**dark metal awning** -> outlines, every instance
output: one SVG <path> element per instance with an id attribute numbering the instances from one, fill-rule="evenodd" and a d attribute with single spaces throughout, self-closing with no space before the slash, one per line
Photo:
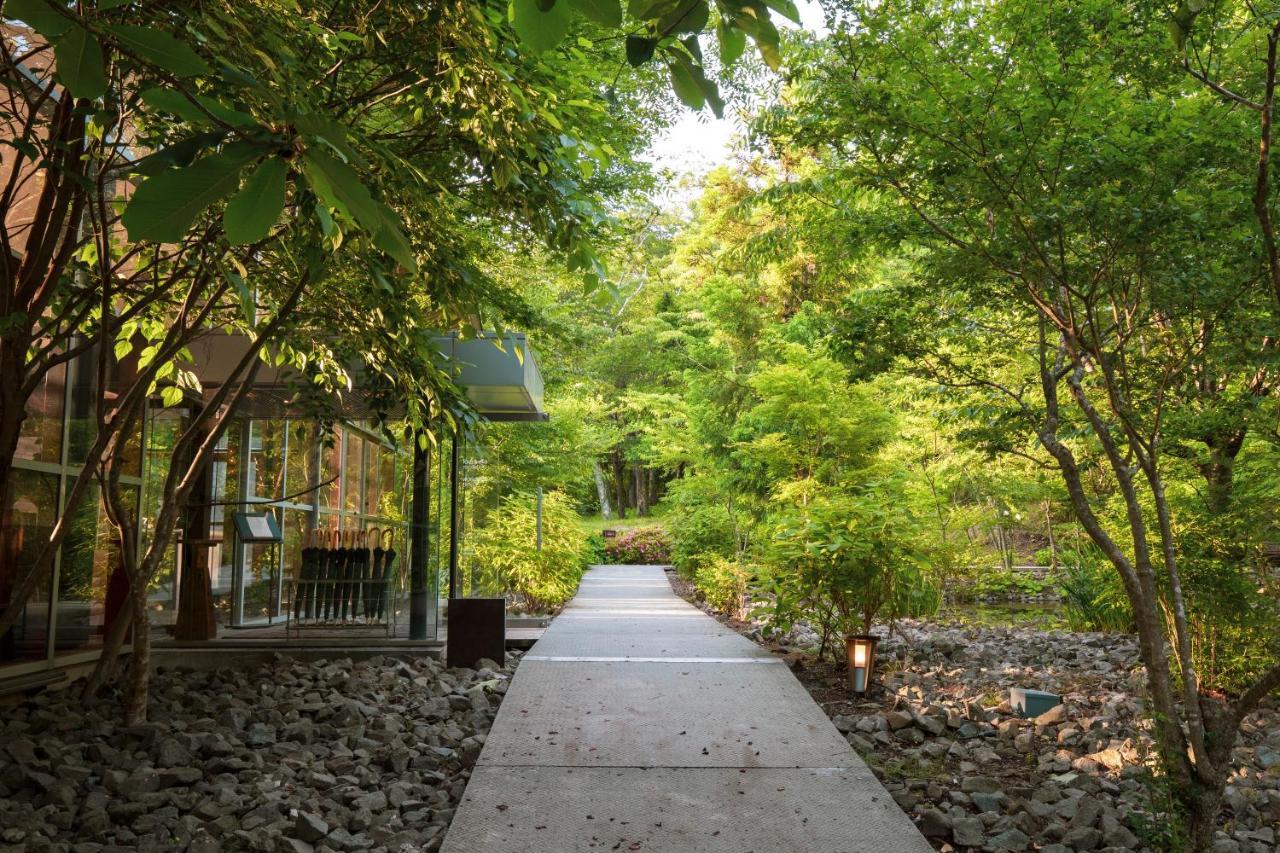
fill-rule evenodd
<path id="1" fill-rule="evenodd" d="M 524 333 L 479 333 L 475 338 L 461 339 L 455 334 L 437 336 L 436 343 L 440 350 L 441 367 L 449 371 L 479 415 L 494 421 L 544 421 L 549 418 L 543 407 L 543 383 L 535 353 Z M 238 408 L 247 417 L 279 417 L 302 414 L 305 410 L 298 391 L 306 380 L 290 366 L 260 365 L 254 384 Z M 214 331 L 201 337 L 190 346 L 195 371 L 207 396 L 222 385 L 251 345 L 248 336 Z M 375 411 L 375 402 L 361 386 L 363 364 L 348 365 L 353 387 L 332 396 L 336 415 L 358 421 L 379 414 L 394 418 L 404 411 Z"/>

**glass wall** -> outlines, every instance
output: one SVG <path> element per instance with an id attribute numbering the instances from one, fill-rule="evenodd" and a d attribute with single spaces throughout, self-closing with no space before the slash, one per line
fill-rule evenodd
<path id="1" fill-rule="evenodd" d="M 225 627 L 263 625 L 286 617 L 305 532 L 318 525 L 338 530 L 364 530 L 372 526 L 395 530 L 396 570 L 407 588 L 407 512 L 409 464 L 366 424 L 346 424 L 322 430 L 315 422 L 280 419 L 241 419 L 229 425 L 211 460 L 208 494 L 192 496 L 192 503 L 208 503 L 211 523 L 207 538 L 221 542 L 210 551 L 216 619 Z M 115 536 L 96 487 L 92 487 L 72 515 L 64 545 L 15 625 L 0 638 L 0 677 L 93 656 L 116 612 L 128 613 L 127 584 Z M 93 442 L 99 390 L 90 357 L 53 370 L 29 401 L 29 415 L 22 427 L 8 520 L 0 534 L 0 610 L 26 577 Z M 139 547 L 145 549 L 154 530 L 176 441 L 188 423 L 185 410 L 157 408 L 148 412 L 139 434 L 128 444 L 122 484 L 133 522 L 140 526 Z M 179 545 L 169 547 L 149 592 L 153 624 L 160 632 L 174 623 L 181 576 Z M 248 510 L 275 512 L 284 540 L 277 544 L 241 544 L 235 532 L 235 513 Z M 434 537 L 430 562 L 434 570 L 441 562 L 440 542 Z M 396 619 L 407 624 L 407 605 L 401 600 Z M 432 521 L 438 525 L 438 506 L 432 506 Z"/>
<path id="2" fill-rule="evenodd" d="M 15 589 L 27 581 L 95 438 L 98 389 L 94 352 L 51 370 L 29 400 L 17 447 L 12 497 L 0 538 L 0 611 L 6 607 Z M 0 675 L 57 662 L 58 658 L 73 660 L 100 647 L 111 615 L 125 605 L 127 582 L 115 543 L 115 528 L 108 522 L 98 489 L 92 486 L 72 512 L 65 540 L 14 626 L 0 637 Z M 142 446 L 148 414 L 142 426 L 125 447 L 121 481 L 131 524 L 137 524 L 144 472 Z M 173 601 L 161 594 L 161 604 Z"/>

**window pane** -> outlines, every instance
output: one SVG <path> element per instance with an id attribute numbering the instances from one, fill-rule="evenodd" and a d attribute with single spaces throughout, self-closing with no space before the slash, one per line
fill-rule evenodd
<path id="1" fill-rule="evenodd" d="M 64 542 L 58 584 L 55 651 L 66 652 L 99 647 L 102 643 L 109 597 L 111 608 L 127 609 L 127 585 L 115 545 L 113 529 L 103 507 L 99 488 L 95 486 L 88 491 L 74 515 Z M 136 513 L 137 489 L 122 489 L 123 496 L 131 511 Z"/>
<path id="2" fill-rule="evenodd" d="M 275 500 L 284 496 L 284 460 L 285 422 L 281 420 L 254 420 L 251 425 L 250 455 L 251 459 L 250 492 L 255 497 Z"/>
<path id="3" fill-rule="evenodd" d="M 55 520 L 55 509 L 58 505 L 58 476 L 15 468 L 12 523 L 0 534 L 0 612 L 7 607 L 14 586 L 21 582 L 39 552 L 42 543 L 46 541 Z M 15 625 L 0 638 L 0 663 L 46 658 L 49 621 L 49 582 L 45 581 L 37 588 Z M 3 559 L 4 554 L 17 554 L 14 559 Z"/>
<path id="4" fill-rule="evenodd" d="M 62 417 L 65 400 L 66 364 L 60 364 L 48 372 L 36 391 L 27 401 L 27 417 L 21 428 L 16 454 L 17 458 L 56 464 L 61 462 L 63 424 Z"/>
<path id="5" fill-rule="evenodd" d="M 213 504 L 210 509 L 210 538 L 227 544 L 212 546 L 209 553 L 211 582 L 216 621 L 224 624 L 230 622 L 233 582 L 233 550 L 230 544 L 234 542 L 233 516 L 241 497 L 239 493 L 239 471 L 243 461 L 241 453 L 242 421 L 232 421 L 228 426 L 213 455 L 211 479 Z"/>
<path id="6" fill-rule="evenodd" d="M 97 408 L 100 396 L 97 379 L 96 350 L 92 349 L 69 362 L 70 404 L 68 415 L 68 462 L 74 465 L 84 462 L 97 435 L 98 412 Z M 121 449 L 121 456 L 124 460 L 121 470 L 123 474 L 130 476 L 141 476 L 141 443 L 142 419 L 138 418 L 132 434 Z M 108 406 L 115 397 L 115 391 L 108 390 Z"/>
<path id="7" fill-rule="evenodd" d="M 383 491 L 382 468 L 383 461 L 389 454 L 386 449 L 369 441 L 367 449 L 368 461 L 368 474 L 366 478 L 366 490 L 364 506 L 364 512 L 369 515 L 380 515 L 381 497 Z"/>
<path id="8" fill-rule="evenodd" d="M 289 422 L 289 438 L 286 465 L 286 494 L 295 495 L 290 501 L 298 504 L 313 505 L 317 500 L 314 492 L 296 495 L 300 491 L 315 486 L 319 480 L 317 466 L 318 426 L 312 422 L 302 421 Z"/>
<path id="9" fill-rule="evenodd" d="M 340 475 L 342 464 L 342 452 L 341 431 L 335 429 L 330 431 L 325 437 L 325 443 L 322 451 L 321 482 L 333 481 L 319 490 L 320 506 L 328 508 L 337 508 L 340 504 L 342 479 Z"/>
<path id="10" fill-rule="evenodd" d="M 185 423 L 176 410 L 166 409 L 154 411 L 147 437 L 145 480 L 143 486 L 143 501 L 141 538 L 143 548 L 149 546 L 154 532 L 156 520 L 162 506 L 164 482 L 171 465 L 174 445 Z M 149 598 L 151 603 L 151 621 L 153 625 L 167 625 L 175 622 L 177 601 L 177 544 L 172 540 L 158 569 Z M 205 503 L 207 496 L 192 495 L 192 503 Z"/>
<path id="11" fill-rule="evenodd" d="M 348 432 L 346 439 L 346 464 L 344 472 L 345 490 L 344 508 L 347 512 L 358 513 L 362 511 L 363 456 L 365 443 L 364 439 L 353 433 Z"/>

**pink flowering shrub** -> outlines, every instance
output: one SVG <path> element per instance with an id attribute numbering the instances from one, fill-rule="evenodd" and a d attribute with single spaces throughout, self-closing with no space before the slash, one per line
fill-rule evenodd
<path id="1" fill-rule="evenodd" d="M 666 564 L 671 563 L 671 547 L 666 531 L 660 527 L 645 527 L 620 532 L 616 537 L 605 540 L 604 557 L 607 564 L 639 564 L 643 565 Z"/>

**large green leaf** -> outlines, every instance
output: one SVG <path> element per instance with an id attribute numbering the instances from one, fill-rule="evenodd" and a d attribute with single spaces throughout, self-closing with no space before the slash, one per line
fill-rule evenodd
<path id="1" fill-rule="evenodd" d="M 227 124 L 237 127 L 255 127 L 257 123 L 252 116 L 229 107 L 211 98 L 197 95 L 193 99 L 179 91 L 157 87 L 153 87 L 142 92 L 140 98 L 150 107 L 170 113 L 192 124 L 206 125 L 213 124 L 211 116 Z"/>
<path id="2" fill-rule="evenodd" d="M 625 42 L 625 50 L 628 63 L 633 67 L 640 66 L 653 57 L 657 43 L 656 39 L 632 35 L 627 35 Z"/>
<path id="3" fill-rule="evenodd" d="M 701 109 L 705 103 L 705 94 L 690 67 L 688 62 L 682 60 L 670 63 L 670 71 L 673 88 L 677 95 L 686 105 L 695 110 Z"/>
<path id="4" fill-rule="evenodd" d="M 735 63 L 745 50 L 746 36 L 743 31 L 732 26 L 727 25 L 723 19 L 717 25 L 720 58 L 722 65 L 728 67 Z"/>
<path id="5" fill-rule="evenodd" d="M 511 0 L 508 13 L 511 24 L 522 41 L 535 53 L 540 53 L 555 47 L 568 32 L 571 16 L 568 1 L 557 2 L 547 11 L 540 10 L 538 0 Z"/>
<path id="6" fill-rule="evenodd" d="M 374 244 L 407 268 L 416 270 L 416 263 L 408 241 L 400 229 L 397 217 L 387 206 L 374 199 L 354 169 L 321 150 L 313 148 L 303 154 L 303 170 L 309 184 L 323 202 L 337 209 L 353 220 L 370 235 Z"/>
<path id="7" fill-rule="evenodd" d="M 665 35 L 676 35 L 684 33 L 692 33 L 701 31 L 707 24 L 709 17 L 709 8 L 706 0 L 683 0 L 674 9 L 661 16 L 658 21 L 658 33 Z"/>
<path id="8" fill-rule="evenodd" d="M 57 74 L 72 95 L 78 98 L 95 99 L 105 94 L 107 86 L 104 57 L 100 43 L 88 30 L 81 26 L 73 24 L 55 43 L 55 55 L 57 63 Z"/>
<path id="9" fill-rule="evenodd" d="M 132 241 L 178 242 L 183 239 L 197 217 L 211 205 L 238 189 L 242 168 L 266 150 L 264 145 L 238 141 L 227 146 L 220 152 L 207 156 L 184 168 L 162 172 L 141 183 L 123 212 L 122 220 Z"/>
<path id="10" fill-rule="evenodd" d="M 801 24 L 801 19 L 798 8 L 792 0 L 764 0 L 766 6 L 784 16 L 796 24 Z"/>
<path id="11" fill-rule="evenodd" d="M 622 23 L 622 12 L 620 0 L 567 0 L 571 5 L 586 17 L 606 27 L 619 27 Z"/>
<path id="12" fill-rule="evenodd" d="M 210 69 L 206 62 L 187 44 L 168 34 L 149 27 L 122 25 L 111 25 L 106 28 L 120 43 L 123 47 L 151 63 L 178 76 L 191 76 L 208 73 Z"/>
<path id="13" fill-rule="evenodd" d="M 43 0 L 7 0 L 4 6 L 4 17 L 11 20 L 21 20 L 46 37 L 52 39 L 62 35 L 75 25 L 72 20 L 56 11 Z"/>
<path id="14" fill-rule="evenodd" d="M 282 212 L 285 200 L 287 164 L 278 157 L 271 157 L 263 162 L 250 176 L 238 193 L 229 202 L 224 212 L 224 223 L 228 241 L 234 245 L 253 243 L 265 237 Z"/>

